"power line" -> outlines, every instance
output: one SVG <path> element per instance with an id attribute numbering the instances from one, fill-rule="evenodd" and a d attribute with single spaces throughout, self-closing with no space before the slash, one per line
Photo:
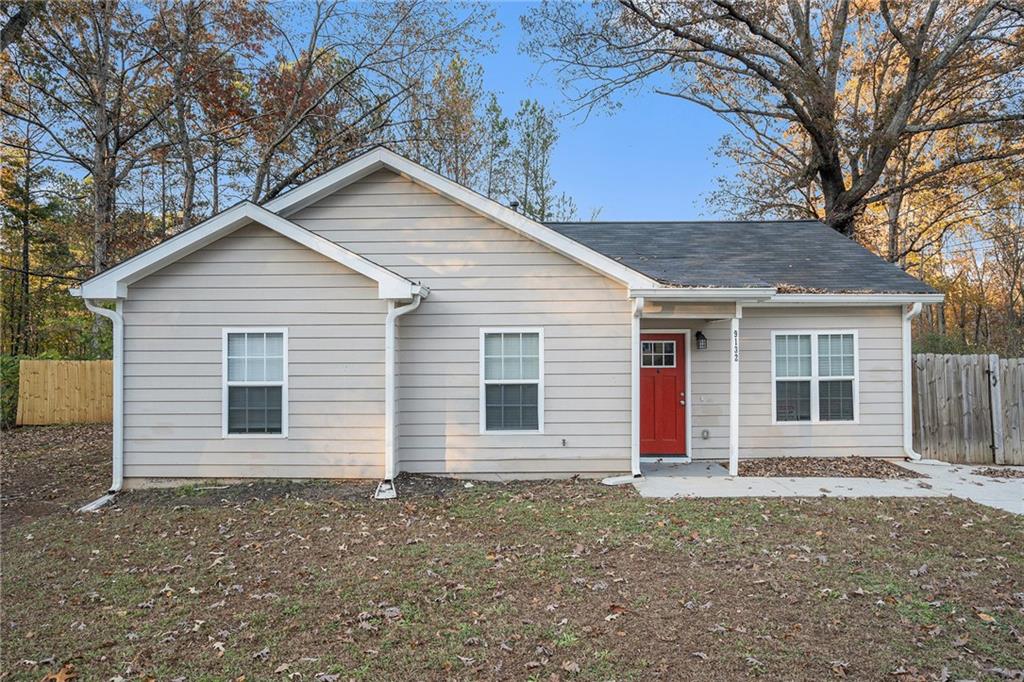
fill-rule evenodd
<path id="1" fill-rule="evenodd" d="M 4 265 L 0 265 L 0 269 L 20 274 L 27 274 L 30 276 L 44 278 L 61 279 L 81 282 L 85 280 L 85 278 L 77 277 L 73 276 L 48 273 L 43 273 L 35 271 L 26 271 L 18 268 L 14 268 Z"/>

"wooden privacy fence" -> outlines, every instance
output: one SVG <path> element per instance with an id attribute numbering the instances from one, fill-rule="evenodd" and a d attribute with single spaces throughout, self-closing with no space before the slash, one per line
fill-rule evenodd
<path id="1" fill-rule="evenodd" d="M 1011 464 L 1024 465 L 1024 358 L 1002 359 L 995 355 L 959 355 L 915 354 L 913 365 L 914 435 L 915 448 L 923 457 L 951 462 L 977 464 Z"/>
<path id="2" fill-rule="evenodd" d="M 37 425 L 71 423 L 110 422 L 112 418 L 112 360 L 80 361 L 47 360 L 21 360 L 19 371 L 19 385 L 16 425 Z"/>

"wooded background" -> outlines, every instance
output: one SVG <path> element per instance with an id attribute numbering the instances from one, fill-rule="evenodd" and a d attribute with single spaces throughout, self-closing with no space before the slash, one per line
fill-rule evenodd
<path id="1" fill-rule="evenodd" d="M 524 20 L 524 50 L 560 80 L 566 99 L 557 113 L 529 100 L 508 114 L 482 86 L 477 58 L 491 47 L 497 27 L 488 4 L 417 1 L 267 3 L 256 0 L 92 0 L 81 2 L 27 0 L 4 3 L 0 81 L 4 152 L 0 164 L 2 354 L 75 358 L 109 357 L 109 328 L 66 293 L 69 286 L 197 223 L 241 199 L 263 202 L 380 142 L 541 221 L 577 218 L 573 199 L 558 191 L 550 166 L 561 114 L 606 108 L 639 87 L 718 112 L 736 131 L 720 141 L 719 154 L 737 165 L 708 198 L 709 212 L 743 218 L 818 218 L 947 294 L 947 304 L 926 310 L 917 327 L 917 350 L 1024 355 L 1024 15 L 1021 2 L 979 0 L 951 2 L 743 1 L 543 3 Z M 637 130 L 636 135 L 693 136 L 695 130 Z"/>

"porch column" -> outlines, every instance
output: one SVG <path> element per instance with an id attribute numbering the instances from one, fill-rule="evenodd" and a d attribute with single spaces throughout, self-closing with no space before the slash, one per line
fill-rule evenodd
<path id="1" fill-rule="evenodd" d="M 730 381 L 729 438 L 729 476 L 738 476 L 739 442 L 739 409 L 740 405 L 739 382 L 739 321 L 742 316 L 742 305 L 737 302 L 735 315 L 730 319 L 730 348 L 729 377 Z"/>
<path id="2" fill-rule="evenodd" d="M 631 445 L 631 472 L 634 477 L 641 477 L 640 458 L 640 319 L 642 315 L 645 302 L 644 297 L 635 297 L 633 301 L 631 324 Z"/>

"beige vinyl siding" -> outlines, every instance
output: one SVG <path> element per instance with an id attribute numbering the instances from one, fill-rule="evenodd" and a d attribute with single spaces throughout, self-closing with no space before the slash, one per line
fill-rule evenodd
<path id="1" fill-rule="evenodd" d="M 902 457 L 902 415 L 901 312 L 898 306 L 879 307 L 803 308 L 745 307 L 740 324 L 740 457 L 860 455 Z M 859 393 L 859 424 L 804 423 L 772 424 L 771 332 L 797 330 L 858 330 Z M 644 329 L 672 327 L 702 330 L 708 339 L 708 350 L 692 352 L 692 456 L 701 459 L 724 459 L 728 457 L 729 390 L 728 341 L 729 321 L 660 320 L 644 320 Z M 708 440 L 700 438 L 703 429 L 710 431 Z"/>
<path id="2" fill-rule="evenodd" d="M 241 229 L 131 285 L 125 304 L 125 474 L 127 478 L 350 477 L 380 477 L 383 472 L 383 338 L 386 303 L 378 299 L 376 283 L 264 227 L 252 225 Z M 288 331 L 288 393 L 289 433 L 287 438 L 223 438 L 222 433 L 222 330 L 226 327 L 287 327 Z"/>
<path id="3" fill-rule="evenodd" d="M 437 474 L 520 477 L 552 475 L 624 473 L 630 469 L 630 308 L 625 289 L 607 278 L 391 172 L 380 171 L 290 216 L 291 220 L 431 289 L 430 297 L 414 312 L 401 318 L 398 334 L 397 446 L 401 470 Z M 482 327 L 543 327 L 545 347 L 545 409 L 543 434 L 480 434 L 479 334 Z"/>

